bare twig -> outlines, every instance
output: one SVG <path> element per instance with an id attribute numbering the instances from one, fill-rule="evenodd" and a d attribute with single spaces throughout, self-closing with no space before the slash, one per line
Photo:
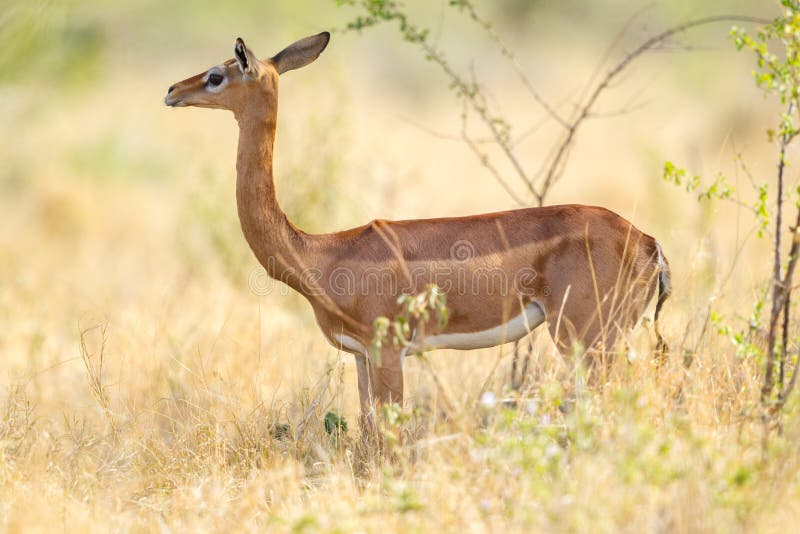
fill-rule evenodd
<path id="1" fill-rule="evenodd" d="M 536 194 L 537 201 L 541 204 L 552 186 L 562 174 L 570 147 L 578 130 L 585 120 L 591 116 L 592 110 L 598 99 L 616 78 L 636 59 L 673 36 L 699 26 L 721 22 L 755 22 L 760 23 L 769 22 L 759 18 L 733 15 L 719 15 L 692 20 L 666 30 L 649 38 L 622 58 L 614 67 L 610 69 L 595 87 L 585 102 L 579 109 L 576 117 L 571 123 L 561 143 L 557 145 L 554 156 L 547 166 L 544 179 Z"/>
<path id="2" fill-rule="evenodd" d="M 794 368 L 790 380 L 788 384 L 780 394 L 778 401 L 778 407 L 781 408 L 784 406 L 788 398 L 796 386 L 798 373 L 800 373 L 800 355 L 795 354 L 795 359 L 796 357 Z"/>
<path id="3" fill-rule="evenodd" d="M 788 318 L 788 311 L 791 294 L 791 288 L 794 274 L 800 254 L 800 208 L 798 208 L 795 224 L 792 228 L 793 236 L 792 244 L 789 253 L 789 259 L 784 277 L 779 286 L 781 290 L 779 303 Z M 790 387 L 778 392 L 778 396 L 777 409 L 782 408 L 796 383 L 797 364 L 795 370 L 790 382 Z M 767 363 L 768 369 L 771 363 L 773 367 L 776 357 L 773 338 L 772 350 L 768 352 L 768 359 Z M 780 355 L 782 359 L 786 359 L 786 338 L 789 336 L 784 335 L 784 353 Z M 765 387 L 770 380 L 771 374 L 766 374 L 765 379 Z M 770 336 L 774 337 L 772 320 L 770 326 Z M 766 398 L 762 390 L 762 400 Z M 777 317 L 776 322 L 775 328 L 777 328 Z"/>
<path id="4" fill-rule="evenodd" d="M 471 2 L 463 2 L 459 4 L 467 13 L 472 20 L 481 27 L 498 48 L 501 54 L 508 59 L 521 82 L 525 87 L 534 99 L 547 113 L 551 118 L 564 128 L 568 128 L 569 124 L 541 95 L 524 72 L 515 55 L 494 30 L 491 24 L 485 19 L 478 14 Z"/>
<path id="5" fill-rule="evenodd" d="M 475 141 L 470 138 L 468 134 L 468 114 L 465 108 L 462 113 L 462 127 L 461 138 L 476 156 L 481 164 L 492 174 L 495 179 L 516 203 L 521 206 L 526 205 L 523 201 L 514 191 L 499 171 L 493 164 L 488 155 L 482 151 Z"/>

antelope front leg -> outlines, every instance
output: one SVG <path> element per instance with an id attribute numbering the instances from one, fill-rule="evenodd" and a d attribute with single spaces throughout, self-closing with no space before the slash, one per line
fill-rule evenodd
<path id="1" fill-rule="evenodd" d="M 400 353 L 391 353 L 384 351 L 381 360 L 382 367 L 377 367 L 368 355 L 356 355 L 356 359 L 360 404 L 360 424 L 363 430 L 369 433 L 375 431 L 374 410 L 377 404 L 396 402 L 402 406 L 403 400 L 403 379 L 402 358 Z"/>
<path id="2" fill-rule="evenodd" d="M 356 360 L 361 416 L 363 417 L 367 416 L 372 411 L 375 387 L 374 366 L 367 355 L 355 355 Z"/>
<path id="3" fill-rule="evenodd" d="M 380 367 L 376 366 L 374 371 L 375 377 L 375 397 L 378 404 L 384 404 L 397 403 L 402 409 L 403 403 L 404 384 L 403 369 L 403 361 L 402 352 L 395 350 L 383 350 L 381 356 Z"/>
<path id="4" fill-rule="evenodd" d="M 368 355 L 359 354 L 355 356 L 357 369 L 358 384 L 360 405 L 359 424 L 363 435 L 369 440 L 377 435 L 374 407 L 373 403 L 375 378 L 374 377 L 374 367 Z"/>
<path id="5" fill-rule="evenodd" d="M 360 404 L 362 414 L 370 412 L 374 404 L 399 403 L 402 407 L 403 401 L 403 392 L 404 384 L 403 375 L 402 356 L 400 351 L 386 349 L 382 352 L 379 366 L 367 355 L 356 355 Z"/>

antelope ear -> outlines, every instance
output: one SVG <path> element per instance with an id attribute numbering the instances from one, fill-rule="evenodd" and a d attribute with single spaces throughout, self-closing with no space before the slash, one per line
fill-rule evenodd
<path id="1" fill-rule="evenodd" d="M 271 59 L 279 74 L 305 66 L 315 60 L 322 52 L 326 47 L 330 39 L 330 32 L 323 32 L 316 35 L 310 36 L 293 43 L 277 54 Z"/>
<path id="2" fill-rule="evenodd" d="M 240 69 L 244 75 L 254 75 L 257 71 L 257 60 L 255 55 L 245 44 L 241 38 L 237 38 L 234 49 L 234 55 Z"/>

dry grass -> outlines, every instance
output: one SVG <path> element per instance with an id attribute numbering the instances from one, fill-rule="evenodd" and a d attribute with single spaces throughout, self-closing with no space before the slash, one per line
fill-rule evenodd
<path id="1" fill-rule="evenodd" d="M 710 309 L 731 323 L 748 315 L 765 272 L 761 259 L 765 244 L 747 236 L 752 224 L 734 211 L 704 207 L 658 180 L 664 158 L 686 161 L 708 175 L 720 167 L 735 179 L 733 154 L 743 151 L 754 174 L 770 176 L 774 163 L 761 133 L 770 111 L 751 113 L 758 94 L 749 89 L 748 68 L 736 55 L 657 56 L 624 83 L 630 88 L 649 87 L 652 105 L 630 117 L 595 123 L 583 132 L 554 200 L 610 206 L 661 240 L 673 266 L 675 293 L 666 308 L 664 331 L 674 351 L 664 369 L 656 370 L 651 357 L 652 334 L 645 326 L 632 341 L 637 357 L 616 359 L 603 388 L 585 389 L 570 362 L 541 349 L 518 409 L 505 408 L 482 391 L 505 399 L 511 348 L 461 353 L 442 351 L 408 363 L 409 407 L 403 412 L 390 411 L 382 427 L 390 452 L 382 456 L 359 440 L 354 362 L 325 344 L 303 300 L 279 289 L 258 297 L 247 285 L 256 265 L 239 232 L 233 196 L 234 122 L 228 115 L 200 110 L 164 110 L 159 104 L 167 85 L 222 58 L 238 30 L 196 52 L 165 45 L 171 29 L 152 25 L 152 42 L 138 49 L 125 16 L 101 13 L 97 19 L 107 32 L 109 58 L 89 84 L 59 88 L 30 78 L 0 87 L 0 159 L 0 525 L 7 531 L 144 531 L 636 531 L 789 531 L 800 518 L 800 420 L 797 399 L 788 407 L 783 432 L 764 445 L 756 411 L 760 370 L 710 324 Z M 278 149 L 279 195 L 291 217 L 313 232 L 362 223 L 372 217 L 408 217 L 472 213 L 508 207 L 508 200 L 458 143 L 432 137 L 411 122 L 458 132 L 458 117 L 441 90 L 410 98 L 439 82 L 385 34 L 338 37 L 319 65 L 288 77 L 282 87 Z M 522 58 L 552 94 L 562 94 L 576 71 L 590 71 L 596 58 L 587 43 L 577 42 L 561 71 L 547 49 Z M 343 414 L 350 430 L 333 439 L 323 424 L 327 412 Z M 255 48 L 281 45 L 251 29 Z M 540 161 L 545 149 L 533 141 L 529 161 Z M 511 92 L 503 105 L 515 106 L 525 94 Z"/>
<path id="2" fill-rule="evenodd" d="M 106 340 L 98 329 L 84 334 L 85 368 L 78 361 L 38 373 L 9 390 L 0 410 L 1 494 L 0 516 L 10 530 L 60 527 L 92 529 L 261 530 L 269 526 L 284 530 L 392 531 L 414 529 L 548 531 L 555 530 L 773 530 L 797 520 L 797 463 L 800 432 L 796 417 L 789 417 L 784 435 L 774 439 L 762 457 L 761 428 L 752 415 L 758 393 L 757 369 L 708 340 L 698 347 L 688 370 L 677 356 L 657 372 L 646 354 L 630 363 L 617 361 L 603 389 L 575 389 L 575 380 L 558 371 L 560 362 L 544 358 L 534 366 L 535 382 L 518 411 L 477 398 L 484 369 L 479 355 L 445 359 L 449 367 L 436 363 L 456 403 L 450 420 L 440 417 L 432 378 L 412 363 L 413 409 L 403 414 L 391 413 L 382 427 L 392 452 L 382 457 L 355 432 L 352 364 L 331 354 L 324 370 L 317 367 L 297 386 L 288 365 L 298 356 L 289 339 L 274 338 L 268 360 L 247 348 L 256 345 L 256 332 L 237 333 L 238 348 L 228 342 L 230 326 L 223 326 L 218 336 L 200 335 L 196 350 L 133 362 L 134 354 L 146 354 L 146 347 L 112 332 Z M 337 441 L 324 431 L 323 415 L 328 411 L 345 412 L 352 429 Z M 145 322 L 137 327 L 139 335 L 155 330 L 150 346 L 170 345 L 170 328 Z M 327 353 L 310 335 L 305 336 L 308 353 Z M 103 352 L 106 366 L 101 377 L 98 359 Z M 235 324 L 238 315 L 232 312 L 224 323 Z M 288 386 L 280 401 L 273 392 Z M 496 379 L 490 389 L 500 393 Z"/>
<path id="3" fill-rule="evenodd" d="M 798 516 L 798 422 L 796 406 L 791 407 L 784 432 L 763 452 L 756 408 L 760 373 L 755 362 L 737 358 L 729 342 L 707 325 L 707 309 L 692 309 L 680 292 L 670 304 L 666 327 L 674 352 L 666 367 L 658 371 L 650 359 L 651 332 L 644 327 L 633 341 L 638 355 L 631 363 L 620 357 L 602 389 L 582 389 L 570 363 L 543 350 L 531 369 L 532 385 L 518 411 L 480 400 L 484 385 L 500 399 L 508 373 L 508 346 L 495 373 L 490 376 L 498 351 L 432 353 L 429 360 L 454 406 L 446 420 L 433 376 L 416 359 L 409 362 L 410 407 L 383 426 L 393 453 L 383 457 L 360 442 L 356 421 L 357 402 L 353 361 L 324 344 L 302 303 L 278 292 L 259 298 L 248 290 L 246 278 L 229 277 L 222 261 L 192 267 L 172 258 L 170 243 L 146 244 L 158 220 L 136 222 L 137 237 L 127 231 L 130 214 L 112 201 L 89 211 L 82 239 L 63 234 L 61 227 L 38 218 L 27 229 L 29 238 L 6 250 L 14 282 L 2 289 L 4 394 L 0 407 L 0 516 L 9 530 L 65 528 L 96 530 L 279 530 L 398 531 L 402 530 L 545 531 L 559 530 L 768 531 L 791 526 Z M 325 432 L 323 418 L 328 411 L 344 414 L 350 430 L 338 441 Z M 27 248 L 48 243 L 46 251 Z"/>

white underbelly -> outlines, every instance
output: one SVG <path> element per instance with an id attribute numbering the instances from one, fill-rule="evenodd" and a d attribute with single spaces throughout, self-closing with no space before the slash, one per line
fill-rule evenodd
<path id="1" fill-rule="evenodd" d="M 545 314 L 543 309 L 538 303 L 529 303 L 523 312 L 504 323 L 493 328 L 472 332 L 439 334 L 425 337 L 424 340 L 412 339 L 411 352 L 422 350 L 445 349 L 467 350 L 492 347 L 521 339 L 545 321 Z M 338 348 L 357 354 L 366 354 L 366 348 L 360 342 L 349 336 L 341 334 L 334 334 L 333 338 L 338 342 Z"/>
<path id="2" fill-rule="evenodd" d="M 530 303 L 522 312 L 505 323 L 492 328 L 474 332 L 454 333 L 447 333 L 428 336 L 421 342 L 415 342 L 415 345 L 422 346 L 425 350 L 438 349 L 448 349 L 467 350 L 492 347 L 521 339 L 545 321 L 545 314 L 543 308 L 536 303 Z"/>

